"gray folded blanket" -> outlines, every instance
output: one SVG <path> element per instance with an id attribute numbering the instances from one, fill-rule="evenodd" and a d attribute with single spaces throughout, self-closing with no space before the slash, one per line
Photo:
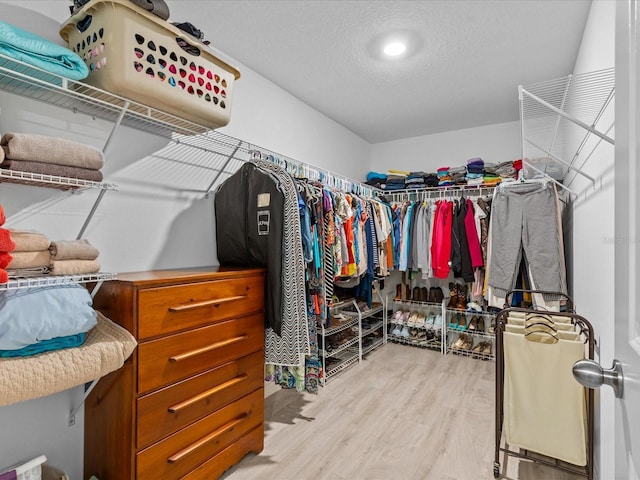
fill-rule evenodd
<path id="1" fill-rule="evenodd" d="M 102 182 L 103 178 L 103 174 L 100 170 L 76 167 L 58 164 L 46 163 L 47 162 L 6 159 L 0 163 L 0 168 L 37 174 L 59 176 L 67 178 L 72 178 L 96 182 Z"/>
<path id="2" fill-rule="evenodd" d="M 39 162 L 98 170 L 104 166 L 104 156 L 99 150 L 86 145 L 60 138 L 33 134 L 5 133 L 0 140 L 0 145 L 4 150 L 5 156 L 9 159 Z"/>
<path id="3" fill-rule="evenodd" d="M 91 245 L 87 239 L 80 239 L 78 240 L 64 240 L 51 242 L 49 249 L 51 253 L 52 260 L 95 260 L 99 255 L 99 250 Z"/>

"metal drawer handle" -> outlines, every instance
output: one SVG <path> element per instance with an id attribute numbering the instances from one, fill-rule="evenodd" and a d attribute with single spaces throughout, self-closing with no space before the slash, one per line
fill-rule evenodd
<path id="1" fill-rule="evenodd" d="M 203 392 L 175 405 L 168 407 L 168 413 L 177 413 L 205 399 L 206 398 L 222 391 L 244 381 L 249 377 L 246 373 L 237 376 L 217 386 Z"/>
<path id="2" fill-rule="evenodd" d="M 248 339 L 248 334 L 242 334 L 239 336 L 235 337 L 209 345 L 209 346 L 194 350 L 181 354 L 173 356 L 169 358 L 169 362 L 174 363 L 185 360 L 187 360 L 193 357 L 210 352 L 214 350 L 228 346 Z"/>
<path id="3" fill-rule="evenodd" d="M 198 449 L 222 434 L 232 430 L 250 415 L 247 413 L 243 413 L 218 429 L 182 450 L 173 455 L 167 459 L 168 463 L 175 463 L 181 460 L 186 456 Z"/>
<path id="4" fill-rule="evenodd" d="M 195 302 L 181 305 L 174 307 L 170 307 L 167 309 L 171 312 L 178 312 L 187 311 L 193 309 L 201 308 L 211 306 L 218 307 L 223 304 L 240 300 L 246 299 L 248 295 L 244 294 L 246 295 L 242 295 L 210 300 L 199 302 Z"/>

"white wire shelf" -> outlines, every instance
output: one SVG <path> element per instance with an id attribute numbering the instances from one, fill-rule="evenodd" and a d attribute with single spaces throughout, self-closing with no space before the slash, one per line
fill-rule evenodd
<path id="1" fill-rule="evenodd" d="M 117 274 L 111 273 L 94 273 L 92 274 L 61 276 L 53 275 L 45 275 L 36 277 L 14 278 L 10 278 L 8 282 L 4 284 L 0 284 L 0 290 L 10 290 L 28 288 L 66 285 L 84 283 L 99 282 L 117 279 Z"/>
<path id="2" fill-rule="evenodd" d="M 359 310 L 362 314 L 362 319 L 368 318 L 377 314 L 383 311 L 383 304 L 371 304 L 374 305 L 370 309 L 364 310 Z M 340 308 L 340 312 L 346 315 L 358 317 L 358 310 L 349 310 L 345 309 L 350 305 L 348 304 L 344 305 Z M 353 303 L 349 304 L 353 306 Z"/>
<path id="3" fill-rule="evenodd" d="M 342 322 L 338 325 L 336 325 L 326 329 L 325 330 L 323 326 L 323 333 L 325 336 L 329 336 L 347 329 L 352 327 L 358 324 L 358 318 L 353 318 L 349 317 L 349 320 L 345 322 Z"/>
<path id="4" fill-rule="evenodd" d="M 362 336 L 364 337 L 373 333 L 383 327 L 383 321 L 381 320 L 371 324 L 372 325 L 368 328 L 364 328 L 364 324 L 363 326 L 362 331 Z"/>
<path id="5" fill-rule="evenodd" d="M 372 342 L 372 344 L 362 348 L 362 354 L 363 356 L 369 353 L 380 346 L 384 343 L 384 339 L 382 337 Z"/>
<path id="6" fill-rule="evenodd" d="M 447 353 L 450 353 L 471 358 L 483 360 L 495 360 L 495 355 L 493 352 L 494 348 L 491 349 L 491 354 L 478 353 L 471 350 L 461 349 L 454 349 L 450 347 L 447 349 Z"/>
<path id="7" fill-rule="evenodd" d="M 340 354 L 345 351 L 350 347 L 359 343 L 359 336 L 355 336 L 355 337 L 341 345 L 336 349 L 330 352 L 324 350 L 320 350 L 322 355 L 328 358 L 333 357 L 339 358 Z"/>
<path id="8" fill-rule="evenodd" d="M 579 158 L 584 158 L 584 150 L 592 134 L 613 145 L 613 139 L 607 135 L 613 126 L 613 121 L 608 125 L 601 125 L 600 121 L 614 98 L 615 88 L 615 68 L 611 68 L 582 74 L 569 76 L 525 86 L 519 86 L 524 167 L 530 166 L 532 171 L 527 171 L 527 178 L 539 173 L 545 174 L 558 181 L 562 181 L 571 172 L 582 175 L 592 181 L 593 179 L 580 170 Z"/>
<path id="9" fill-rule="evenodd" d="M 421 340 L 413 339 L 409 337 L 404 337 L 400 335 L 395 335 L 391 333 L 388 336 L 388 340 L 397 343 L 412 346 L 424 348 L 434 349 L 440 351 L 442 347 L 442 343 L 440 339 L 436 338 L 429 340 Z"/>
<path id="10" fill-rule="evenodd" d="M 489 341 L 495 339 L 495 335 L 484 331 L 466 330 L 460 330 L 447 326 L 447 332 L 460 334 L 461 333 L 465 334 L 470 335 L 475 338 L 482 339 Z"/>
<path id="11" fill-rule="evenodd" d="M 324 375 L 326 381 L 340 373 L 346 369 L 353 364 L 358 363 L 359 359 L 357 351 L 355 354 L 341 358 L 339 363 L 328 368 Z"/>
<path id="12" fill-rule="evenodd" d="M 91 86 L 59 76 L 4 55 L 0 55 L 0 89 L 9 92 L 96 117 L 112 121 L 116 121 L 122 111 L 126 111 L 122 123 L 136 129 L 170 138 L 173 132 L 189 135 L 199 134 L 208 131 L 206 127 L 197 124 Z"/>
<path id="13" fill-rule="evenodd" d="M 66 186 L 70 188 L 93 188 L 107 190 L 118 190 L 119 188 L 116 184 L 103 182 L 96 182 L 73 178 L 18 171 L 4 169 L 0 169 L 0 182 L 5 178 L 18 181 L 24 184 L 32 184 L 36 186 Z"/>

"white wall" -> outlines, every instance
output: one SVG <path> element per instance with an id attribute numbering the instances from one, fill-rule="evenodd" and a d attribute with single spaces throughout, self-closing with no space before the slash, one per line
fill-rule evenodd
<path id="1" fill-rule="evenodd" d="M 457 166 L 466 165 L 468 158 L 481 157 L 484 161 L 496 163 L 514 160 L 521 158 L 521 142 L 520 123 L 517 121 L 422 136 L 376 144 L 372 145 L 372 154 L 371 171 L 385 172 L 390 168 L 402 170 L 409 170 L 431 172 L 442 166 Z"/>
<path id="2" fill-rule="evenodd" d="M 590 321 L 593 325 L 599 345 L 597 359 L 606 368 L 612 363 L 614 348 L 614 214 L 614 147 L 605 142 L 598 143 L 594 137 L 585 148 L 576 165 L 580 167 L 588 174 L 597 179 L 597 188 L 593 188 L 585 178 L 578 175 L 569 184 L 571 189 L 581 194 L 574 204 L 572 228 L 573 248 L 572 261 L 573 295 L 578 312 Z M 615 66 L 615 14 L 616 2 L 604 0 L 593 1 L 574 70 L 574 74 L 594 71 Z M 615 478 L 614 453 L 614 396 L 610 389 L 602 389 L 596 393 L 598 414 L 596 420 L 596 468 L 600 479 Z M 614 122 L 614 107 L 612 103 L 596 127 L 604 133 Z M 608 134 L 613 137 L 614 130 Z"/>
<path id="3" fill-rule="evenodd" d="M 124 127 L 106 152 L 105 180 L 120 185 L 120 192 L 107 192 L 84 236 L 101 250 L 100 260 L 104 271 L 119 272 L 216 264 L 213 200 L 182 190 L 190 177 L 189 168 L 174 164 L 171 170 L 165 170 L 167 163 L 150 156 L 167 144 L 167 140 Z M 306 105 L 247 68 L 240 65 L 242 76 L 235 86 L 231 124 L 222 130 L 226 133 L 293 158 L 357 179 L 363 179 L 369 167 L 370 145 L 362 139 Z M 67 427 L 67 414 L 82 395 L 82 386 L 52 396 L 0 408 L 0 468 L 45 453 L 52 464 L 64 469 L 74 479 L 82 478 L 83 424 L 81 412 L 74 427 Z M 41 188 L 2 184 L 0 188 L 0 201 L 7 215 L 7 226 L 40 230 L 53 240 L 75 238 L 98 192 L 88 191 L 78 195 Z M 59 136 L 102 148 L 111 126 L 108 122 L 0 92 L 0 134 L 11 131 Z M 2 7 L 1 19 L 28 29 L 35 28 L 40 35 L 56 40 L 59 24 L 66 16 L 67 0 L 7 2 Z M 36 12 L 50 13 L 52 19 Z"/>

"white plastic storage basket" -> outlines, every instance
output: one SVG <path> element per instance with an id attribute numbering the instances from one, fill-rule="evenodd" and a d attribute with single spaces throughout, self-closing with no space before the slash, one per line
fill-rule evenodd
<path id="1" fill-rule="evenodd" d="M 0 470 L 0 473 L 15 471 L 17 480 L 41 480 L 42 476 L 42 464 L 47 460 L 45 455 L 40 456 L 22 464 L 15 465 L 6 470 Z"/>
<path id="2" fill-rule="evenodd" d="M 70 48 L 84 59 L 90 72 L 85 82 L 96 87 L 210 128 L 217 128 L 225 125 L 229 122 L 234 81 L 241 75 L 238 70 L 213 54 L 214 50 L 189 36 L 185 32 L 127 0 L 93 0 L 87 4 L 61 26 L 60 35 L 68 44 Z"/>

